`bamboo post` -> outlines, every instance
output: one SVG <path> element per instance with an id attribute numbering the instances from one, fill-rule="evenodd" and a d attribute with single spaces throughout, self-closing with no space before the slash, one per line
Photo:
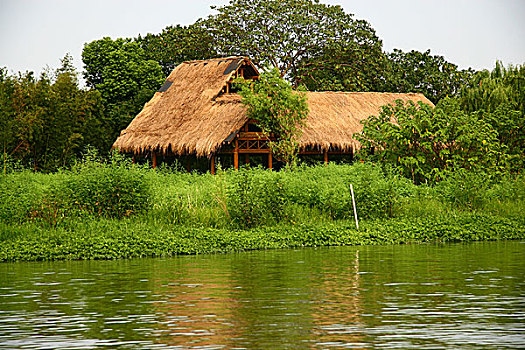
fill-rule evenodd
<path id="1" fill-rule="evenodd" d="M 352 200 L 354 214 L 356 225 L 357 230 L 359 230 L 358 218 L 356 209 L 356 205 L 354 195 L 353 186 L 351 183 L 350 185 Z"/>
<path id="2" fill-rule="evenodd" d="M 238 143 L 238 139 L 235 140 L 234 158 L 234 168 L 237 170 L 239 167 L 239 152 Z"/>
<path id="3" fill-rule="evenodd" d="M 215 156 L 214 153 L 211 157 L 211 167 L 210 171 L 212 175 L 215 175 L 216 171 L 215 166 Z"/>
<path id="4" fill-rule="evenodd" d="M 328 150 L 324 150 L 324 162 L 326 166 L 328 163 Z"/>
<path id="5" fill-rule="evenodd" d="M 272 154 L 270 151 L 268 154 L 268 167 L 271 171 L 273 167 L 273 159 Z"/>
<path id="6" fill-rule="evenodd" d="M 152 166 L 154 170 L 157 166 L 157 155 L 155 151 L 152 151 Z"/>

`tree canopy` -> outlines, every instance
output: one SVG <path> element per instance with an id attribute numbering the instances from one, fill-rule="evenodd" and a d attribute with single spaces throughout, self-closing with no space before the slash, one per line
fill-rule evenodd
<path id="1" fill-rule="evenodd" d="M 460 169 L 470 171 L 485 172 L 493 176 L 504 174 L 522 172 L 525 165 L 525 139 L 523 93 L 525 65 L 505 69 L 501 64 L 497 63 L 494 70 L 479 72 L 460 91 L 460 97 L 441 99 L 435 108 L 425 105 L 405 105 L 385 106 L 379 116 L 372 116 L 363 122 L 363 132 L 354 136 L 364 145 L 359 155 L 365 159 L 393 165 L 399 169 L 403 174 L 416 182 L 440 180 Z"/>
<path id="2" fill-rule="evenodd" d="M 346 51 L 347 55 L 344 59 L 345 66 L 357 69 L 365 67 L 366 61 L 373 60 L 372 56 L 381 55 L 381 42 L 367 22 L 354 20 L 353 15 L 347 13 L 339 6 L 320 4 L 318 0 L 287 0 L 281 1 L 259 0 L 233 0 L 227 5 L 215 9 L 219 12 L 202 21 L 202 26 L 211 32 L 219 55 L 242 55 L 250 57 L 258 68 L 269 66 L 277 67 L 281 77 L 287 77 L 297 86 L 307 78 L 318 88 L 323 81 L 316 82 L 314 72 L 335 62 L 332 56 L 328 59 L 329 53 Z M 351 49 L 360 51 L 354 54 L 350 54 Z"/>
<path id="3" fill-rule="evenodd" d="M 129 39 L 119 39 L 113 40 L 108 37 L 85 44 L 82 54 L 85 70 L 84 75 L 87 85 L 100 93 L 104 107 L 104 114 L 107 119 L 109 137 L 114 140 L 123 128 L 127 126 L 132 119 L 159 88 L 164 80 L 164 76 L 160 64 L 156 61 L 148 58 L 144 49 L 137 43 Z"/>
<path id="4" fill-rule="evenodd" d="M 501 144 L 505 146 L 513 164 L 512 168 L 521 169 L 525 166 L 525 64 L 505 68 L 500 62 L 496 62 L 495 68 L 491 71 L 486 70 L 477 72 L 460 93 L 459 100 L 462 109 L 469 112 L 477 111 L 483 114 L 483 118 L 496 130 Z"/>
<path id="5" fill-rule="evenodd" d="M 421 52 L 413 50 L 409 52 L 404 52 L 398 49 L 394 49 L 392 53 L 387 54 L 387 58 L 386 65 L 383 72 L 385 84 L 385 90 L 392 92 L 418 92 L 422 93 L 433 102 L 436 103 L 443 98 L 456 96 L 464 85 L 469 81 L 473 74 L 473 70 L 459 70 L 458 66 L 445 60 L 444 56 L 432 55 L 430 51 Z"/>
<path id="6" fill-rule="evenodd" d="M 198 23 L 187 26 L 178 25 L 166 27 L 161 33 L 157 34 L 149 33 L 143 37 L 139 35 L 136 41 L 143 50 L 147 59 L 156 61 L 160 64 L 165 78 L 179 64 L 185 61 L 200 59 L 215 58 L 217 54 L 211 34 Z"/>
<path id="7" fill-rule="evenodd" d="M 98 91 L 80 89 L 77 74 L 72 67 L 70 55 L 62 59 L 62 66 L 55 71 L 49 71 L 36 79 L 32 73 L 19 74 L 17 77 L 8 75 L 5 70 L 0 70 L 0 136 L 3 155 L 2 159 L 4 172 L 9 159 L 16 159 L 24 165 L 37 170 L 49 171 L 69 165 L 87 144 L 102 148 L 108 143 L 102 121 L 102 102 Z"/>

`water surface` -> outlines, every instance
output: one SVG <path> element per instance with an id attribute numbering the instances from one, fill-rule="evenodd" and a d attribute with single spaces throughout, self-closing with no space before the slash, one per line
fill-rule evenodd
<path id="1" fill-rule="evenodd" d="M 510 349 L 525 348 L 525 242 L 511 241 L 463 244 L 349 247 L 261 251 L 222 255 L 186 256 L 162 259 L 150 259 L 0 264 L 0 349 L 229 349 L 233 348 L 266 349 L 341 349 L 397 348 L 408 349 Z"/>

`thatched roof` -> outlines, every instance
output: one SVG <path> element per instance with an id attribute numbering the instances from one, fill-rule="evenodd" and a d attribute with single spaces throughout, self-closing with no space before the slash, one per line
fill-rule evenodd
<path id="1" fill-rule="evenodd" d="M 306 92 L 309 109 L 309 113 L 303 133 L 300 139 L 300 148 L 317 147 L 323 150 L 333 148 L 344 150 L 360 148 L 360 143 L 353 139 L 353 134 L 361 132 L 363 126 L 360 121 L 372 115 L 378 115 L 382 106 L 393 103 L 398 100 L 428 103 L 433 104 L 421 93 L 390 93 L 368 92 Z"/>
<path id="2" fill-rule="evenodd" d="M 176 154 L 195 154 L 199 156 L 209 156 L 217 151 L 230 134 L 238 130 L 249 120 L 239 95 L 220 94 L 222 89 L 242 65 L 249 66 L 253 74 L 258 74 L 256 69 L 246 57 L 231 57 L 226 58 L 186 62 L 176 67 L 168 77 L 166 82 L 125 130 L 123 130 L 113 146 L 121 151 L 139 153 L 146 151 L 172 152 Z M 320 92 L 306 92 L 310 111 L 300 142 L 301 147 L 316 147 L 322 149 L 335 148 L 344 150 L 360 146 L 352 137 L 353 133 L 360 132 L 362 128 L 360 121 L 371 115 L 378 114 L 381 106 L 399 100 L 432 103 L 421 94 Z"/>

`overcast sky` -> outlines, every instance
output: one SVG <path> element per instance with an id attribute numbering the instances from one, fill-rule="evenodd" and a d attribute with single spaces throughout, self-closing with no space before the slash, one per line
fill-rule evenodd
<path id="1" fill-rule="evenodd" d="M 60 59 L 68 52 L 73 56 L 75 65 L 81 70 L 81 53 L 84 44 L 106 36 L 113 38 L 124 37 L 135 37 L 139 34 L 158 33 L 167 26 L 178 24 L 187 25 L 212 13 L 209 5 L 225 5 L 227 0 L 21 0 L 0 0 L 0 67 L 7 67 L 11 72 L 31 70 L 40 73 L 45 66 L 58 67 Z M 444 56 L 448 61 L 458 64 L 460 68 L 491 69 L 497 59 L 502 60 L 505 65 L 525 63 L 525 0 L 320 0 L 324 3 L 341 5 L 347 13 L 353 13 L 355 18 L 368 20 L 383 42 L 384 50 L 388 51 L 397 48 L 408 51 L 413 49 L 423 51 L 430 49 L 432 53 Z"/>

